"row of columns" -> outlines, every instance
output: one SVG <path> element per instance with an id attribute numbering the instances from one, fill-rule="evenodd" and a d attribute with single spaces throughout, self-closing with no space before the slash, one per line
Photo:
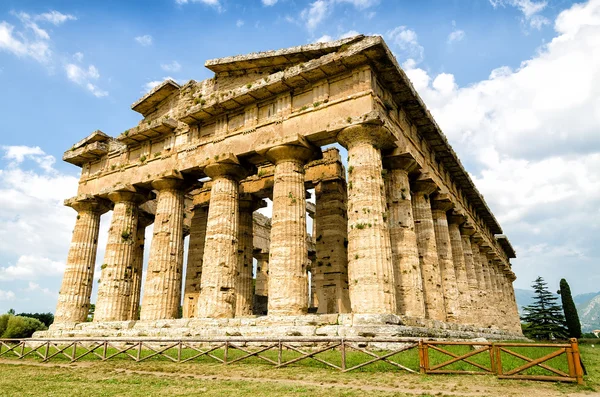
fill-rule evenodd
<path id="1" fill-rule="evenodd" d="M 409 156 L 387 157 L 385 163 L 378 145 L 386 133 L 381 127 L 368 125 L 345 128 L 337 140 L 349 150 L 347 190 L 342 181 L 321 181 L 316 189 L 317 201 L 315 236 L 317 245 L 317 257 L 311 268 L 318 302 L 318 312 L 391 313 L 412 317 L 489 326 L 495 325 L 516 330 L 518 319 L 511 281 L 490 249 L 463 216 L 452 212 L 452 203 L 425 174 L 412 181 L 410 175 L 417 171 L 417 164 Z M 213 180 L 209 204 L 196 206 L 193 214 L 183 310 L 185 317 L 231 317 L 252 315 L 252 213 L 259 204 L 251 197 L 240 197 L 238 182 L 246 176 L 246 169 L 233 160 L 208 165 L 204 171 Z M 260 262 L 256 278 L 267 278 L 267 285 L 261 287 L 268 296 L 268 314 L 273 315 L 294 315 L 306 313 L 308 308 L 308 259 L 304 165 L 314 156 L 314 149 L 304 145 L 285 145 L 270 149 L 265 156 L 275 164 L 271 237 L 269 260 Z M 109 194 L 114 207 L 96 305 L 95 321 L 136 319 L 141 281 L 141 260 L 145 223 L 138 215 L 138 206 L 145 198 L 137 192 L 123 191 Z M 165 178 L 152 183 L 158 192 L 156 216 L 140 319 L 146 320 L 176 318 L 181 300 L 183 250 L 184 182 L 176 178 Z M 56 315 L 58 321 L 84 322 L 89 305 L 100 214 L 107 209 L 90 201 L 74 205 L 78 216 Z"/>

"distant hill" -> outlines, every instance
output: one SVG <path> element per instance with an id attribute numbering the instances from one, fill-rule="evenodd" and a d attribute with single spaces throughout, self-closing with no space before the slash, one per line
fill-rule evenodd
<path id="1" fill-rule="evenodd" d="M 573 299 L 576 305 L 582 327 L 582 332 L 590 332 L 594 330 L 600 329 L 600 292 L 595 293 L 587 293 L 574 296 Z M 533 302 L 534 292 L 535 291 L 522 289 L 515 289 L 515 295 L 520 314 L 522 314 L 522 307 L 529 305 Z M 557 295 L 559 299 L 559 303 L 561 298 Z"/>

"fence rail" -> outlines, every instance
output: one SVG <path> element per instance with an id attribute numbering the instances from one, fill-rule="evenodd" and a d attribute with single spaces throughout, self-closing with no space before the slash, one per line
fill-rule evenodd
<path id="1" fill-rule="evenodd" d="M 99 339 L 90 338 L 70 339 L 0 339 L 0 357 L 37 358 L 44 362 L 52 360 L 66 360 L 73 362 L 98 359 L 102 361 L 119 358 L 141 362 L 156 358 L 162 358 L 177 363 L 182 363 L 205 359 L 225 365 L 252 359 L 280 368 L 310 360 L 342 372 L 354 371 L 373 365 L 385 366 L 410 373 L 441 374 L 494 375 L 501 379 L 520 379 L 571 382 L 583 384 L 583 369 L 577 339 L 571 339 L 569 343 L 555 344 L 432 341 L 417 339 L 313 338 L 249 338 L 234 337 L 224 338 L 167 340 L 146 338 L 130 339 L 111 338 Z"/>

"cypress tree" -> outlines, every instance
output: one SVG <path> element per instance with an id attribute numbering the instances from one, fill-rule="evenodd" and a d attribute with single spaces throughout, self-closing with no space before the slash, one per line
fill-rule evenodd
<path id="1" fill-rule="evenodd" d="M 523 309 L 525 314 L 520 318 L 525 324 L 523 330 L 526 336 L 536 339 L 545 340 L 566 338 L 568 333 L 565 324 L 565 320 L 561 306 L 555 302 L 559 299 L 548 291 L 547 285 L 544 281 L 542 277 L 538 277 L 532 285 L 535 292 L 534 301 L 531 305 L 525 306 Z"/>
<path id="2" fill-rule="evenodd" d="M 569 285 L 563 277 L 560 282 L 560 288 L 559 292 L 561 296 L 561 300 L 567 327 L 569 337 L 576 338 L 581 338 L 582 334 L 580 321 L 578 315 L 575 304 L 574 303 Z"/>

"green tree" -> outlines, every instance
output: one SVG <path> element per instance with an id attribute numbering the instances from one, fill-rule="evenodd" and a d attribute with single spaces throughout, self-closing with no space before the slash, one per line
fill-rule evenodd
<path id="1" fill-rule="evenodd" d="M 582 334 L 581 326 L 576 307 L 574 303 L 569 285 L 563 277 L 560 282 L 560 289 L 558 292 L 561 296 L 562 307 L 564 312 L 564 316 L 566 321 L 566 325 L 568 330 L 568 336 L 572 338 L 581 338 Z"/>
<path id="2" fill-rule="evenodd" d="M 38 320 L 33 318 L 17 316 L 11 314 L 0 316 L 0 326 L 2 333 L 0 337 L 5 338 L 30 338 L 34 332 L 40 330 L 46 330 L 47 328 L 43 323 Z"/>
<path id="3" fill-rule="evenodd" d="M 47 312 L 49 313 L 20 313 L 15 315 L 19 316 L 33 318 L 34 318 L 40 321 L 47 327 L 49 327 L 54 321 L 54 317 L 53 313 Z"/>
<path id="4" fill-rule="evenodd" d="M 544 281 L 542 277 L 538 277 L 532 285 L 535 293 L 534 302 L 530 305 L 523 307 L 524 315 L 520 318 L 525 324 L 523 331 L 526 336 L 534 339 L 545 340 L 566 338 L 568 334 L 565 323 L 565 319 L 560 305 L 555 302 L 559 299 L 548 291 L 547 285 Z"/>

